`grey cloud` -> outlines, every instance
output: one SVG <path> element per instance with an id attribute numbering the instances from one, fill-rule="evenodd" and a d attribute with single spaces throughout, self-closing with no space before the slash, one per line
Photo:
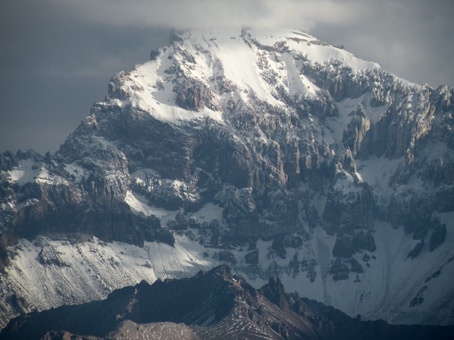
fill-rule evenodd
<path id="1" fill-rule="evenodd" d="M 312 26 L 321 23 L 335 23 L 340 24 L 347 23 L 360 14 L 365 15 L 369 10 L 369 6 L 360 1 L 283 0 L 279 1 L 271 0 L 233 0 L 229 1 L 221 0 L 198 0 L 150 1 L 140 0 L 122 1 L 100 0 L 94 2 L 89 0 L 81 0 L 66 3 L 66 9 L 78 14 L 82 20 L 89 22 L 101 22 L 108 25 L 121 26 L 155 26 L 177 28 L 195 28 L 203 26 L 239 26 L 243 25 L 260 26 L 288 26 L 308 29 Z"/>
<path id="2" fill-rule="evenodd" d="M 422 0 L 286 0 L 279 1 L 271 0 L 210 0 L 176 0 L 172 1 L 146 0 L 115 1 L 109 0 L 82 0 L 62 3 L 55 0 L 46 0 L 50 3 L 60 4 L 60 11 L 73 14 L 75 21 L 109 28 L 115 31 L 133 27 L 146 29 L 165 28 L 195 28 L 203 26 L 285 26 L 303 29 L 335 44 L 343 44 L 361 57 L 379 62 L 383 67 L 409 80 L 436 86 L 443 83 L 454 85 L 454 69 L 452 65 L 454 54 L 454 47 L 450 42 L 454 33 L 454 7 L 451 0 L 436 0 L 429 2 Z"/>
<path id="3" fill-rule="evenodd" d="M 126 26 L 119 28 L 105 25 L 101 23 L 82 21 L 76 12 L 67 10 L 55 1 L 43 0 L 38 6 L 36 1 L 17 0 L 6 5 L 3 1 L 0 10 L 0 42 L 2 49 L 0 56 L 0 100 L 2 104 L 0 110 L 0 151 L 22 148 L 33 148 L 42 153 L 48 150 L 55 151 L 68 135 L 89 112 L 92 103 L 103 98 L 107 90 L 107 84 L 111 76 L 120 70 L 132 68 L 134 64 L 146 61 L 149 55 L 150 48 L 161 46 L 168 41 L 168 29 Z"/>

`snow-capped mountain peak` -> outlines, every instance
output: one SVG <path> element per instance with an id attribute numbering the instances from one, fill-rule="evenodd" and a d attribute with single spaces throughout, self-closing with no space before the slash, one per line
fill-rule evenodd
<path id="1" fill-rule="evenodd" d="M 106 99 L 94 104 L 91 113 L 67 139 L 55 156 L 42 157 L 33 153 L 3 154 L 0 160 L 1 181 L 0 258 L 5 275 L 0 278 L 4 320 L 20 312 L 97 299 L 117 287 L 162 277 L 183 277 L 226 261 L 255 285 L 261 285 L 272 275 L 280 277 L 287 289 L 334 306 L 353 316 L 407 323 L 453 323 L 451 280 L 454 271 L 452 242 L 454 227 L 453 89 L 444 86 L 436 89 L 407 82 L 348 52 L 296 30 L 237 29 L 173 32 L 168 46 L 151 52 L 151 60 L 112 77 Z"/>

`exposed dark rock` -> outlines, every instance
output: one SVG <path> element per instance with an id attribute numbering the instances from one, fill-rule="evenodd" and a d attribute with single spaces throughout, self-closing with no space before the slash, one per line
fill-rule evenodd
<path id="1" fill-rule="evenodd" d="M 181 211 L 179 212 L 178 212 L 174 220 L 169 221 L 167 224 L 168 227 L 173 230 L 185 230 L 189 228 L 197 228 L 201 226 L 197 223 L 197 222 L 196 218 L 194 216 L 190 216 L 186 215 Z"/>
<path id="2" fill-rule="evenodd" d="M 350 265 L 351 266 L 350 271 L 356 273 L 363 273 L 364 271 L 362 267 L 356 259 L 352 258 L 348 261 Z"/>
<path id="3" fill-rule="evenodd" d="M 409 258 L 413 259 L 417 257 L 421 252 L 424 246 L 424 241 L 422 240 L 416 244 L 412 250 L 408 253 L 407 258 Z"/>
<path id="4" fill-rule="evenodd" d="M 290 235 L 278 235 L 278 236 L 274 238 L 271 248 L 277 256 L 278 256 L 283 259 L 287 258 L 286 257 L 286 252 L 285 248 L 299 248 L 301 247 L 303 242 L 301 238 L 302 237 Z"/>
<path id="5" fill-rule="evenodd" d="M 247 264 L 256 265 L 259 263 L 259 252 L 257 249 L 250 252 L 245 255 L 245 260 Z"/>
<path id="6" fill-rule="evenodd" d="M 445 241 L 447 232 L 446 225 L 442 224 L 438 221 L 437 222 L 439 223 L 434 224 L 432 228 L 433 228 L 431 238 L 430 236 L 429 249 L 431 252 L 438 248 Z"/>
<path id="7" fill-rule="evenodd" d="M 39 253 L 37 258 L 39 263 L 43 265 L 55 265 L 61 267 L 68 266 L 65 262 L 61 260 L 60 255 L 59 257 L 60 254 L 56 252 L 52 249 L 50 249 L 47 247 L 43 247 Z"/>
<path id="8" fill-rule="evenodd" d="M 158 51 L 160 50 L 151 50 L 150 53 L 150 60 L 156 60 L 156 59 L 158 56 L 160 52 Z"/>
<path id="9" fill-rule="evenodd" d="M 364 251 L 374 252 L 376 249 L 375 241 L 370 231 L 363 227 L 341 226 L 338 231 L 337 235 L 336 242 L 333 248 L 333 256 L 337 257 L 346 258 L 350 258 L 353 254 Z"/>
<path id="10" fill-rule="evenodd" d="M 218 259 L 219 261 L 228 263 L 232 264 L 236 264 L 236 260 L 235 255 L 231 252 L 227 250 L 223 250 L 218 253 Z"/>
<path id="11" fill-rule="evenodd" d="M 214 101 L 214 99 L 210 89 L 206 87 L 206 85 L 200 82 L 193 79 L 184 79 L 181 83 L 174 88 L 174 90 L 177 94 L 176 98 L 176 102 L 181 108 L 189 110 L 198 111 L 205 107 L 207 107 L 213 110 L 217 110 L 217 105 Z"/>
<path id="12" fill-rule="evenodd" d="M 332 264 L 329 270 L 329 272 L 332 276 L 334 281 L 345 280 L 349 278 L 349 272 L 350 272 L 348 267 L 341 258 L 336 258 Z"/>

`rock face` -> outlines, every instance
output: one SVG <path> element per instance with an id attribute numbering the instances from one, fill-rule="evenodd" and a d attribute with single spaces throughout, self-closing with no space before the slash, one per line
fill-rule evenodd
<path id="1" fill-rule="evenodd" d="M 34 279 L 26 273 L 42 268 L 54 276 L 72 273 L 94 259 L 73 263 L 64 254 L 88 247 L 100 255 L 94 258 L 110 263 L 104 256 L 118 241 L 149 250 L 156 242 L 174 247 L 175 251 L 187 254 L 171 263 L 161 257 L 147 257 L 150 273 L 141 278 L 153 282 L 158 267 L 191 268 L 227 262 L 258 286 L 278 275 L 287 288 L 334 306 L 354 316 L 404 323 L 453 324 L 454 301 L 450 279 L 454 274 L 454 186 L 453 89 L 443 86 L 436 89 L 406 82 L 381 69 L 377 64 L 365 61 L 299 31 L 258 31 L 244 29 L 230 32 L 195 31 L 172 34 L 170 45 L 151 53 L 152 60 L 128 72 L 121 72 L 110 79 L 107 97 L 93 106 L 91 113 L 69 137 L 56 154 L 43 157 L 31 151 L 3 154 L 0 159 L 0 262 L 4 275 L 0 276 L 1 314 L 4 321 L 21 312 L 49 307 L 26 288 Z M 110 282 L 93 288 L 93 296 L 85 296 L 82 288 L 63 281 L 59 284 L 72 293 L 59 299 L 56 290 L 45 290 L 53 306 L 91 300 L 123 285 L 136 283 L 138 277 L 118 281 L 102 278 L 117 271 L 116 265 L 103 265 L 105 271 L 97 276 L 85 269 L 87 282 Z M 169 269 L 158 272 L 170 277 L 183 274 Z M 190 248 L 179 248 L 183 241 L 192 243 Z M 68 251 L 61 249 L 64 240 Z"/>
<path id="2" fill-rule="evenodd" d="M 216 339 L 252 339 L 256 338 L 277 339 L 384 339 L 451 339 L 454 334 L 454 327 L 418 326 L 391 326 L 381 321 L 363 321 L 351 318 L 339 311 L 310 300 L 301 298 L 296 294 L 287 294 L 279 279 L 270 278 L 269 283 L 257 291 L 241 277 L 232 275 L 230 268 L 224 265 L 205 273 L 200 272 L 194 277 L 189 279 L 158 281 L 151 285 L 143 282 L 133 287 L 128 287 L 112 292 L 105 301 L 98 301 L 76 306 L 68 306 L 42 312 L 36 312 L 12 320 L 0 334 L 1 339 L 34 338 L 55 339 L 65 337 L 78 337 L 98 339 L 143 338 Z"/>

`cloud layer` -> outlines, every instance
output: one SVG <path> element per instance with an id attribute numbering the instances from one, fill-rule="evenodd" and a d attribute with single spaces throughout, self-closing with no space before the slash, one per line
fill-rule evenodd
<path id="1" fill-rule="evenodd" d="M 429 2 L 425 0 L 352 0 L 323 1 L 317 0 L 174 0 L 170 1 L 156 0 L 80 0 L 76 1 L 44 0 L 37 2 L 29 0 L 16 0 L 12 5 L 16 13 L 7 17 L 5 26 L 13 26 L 13 32 L 20 24 L 24 29 L 37 27 L 44 32 L 43 37 L 32 40 L 38 43 L 60 37 L 64 34 L 69 39 L 74 39 L 74 47 L 81 41 L 85 44 L 91 40 L 93 50 L 101 55 L 103 45 L 119 43 L 129 45 L 142 43 L 140 35 L 146 31 L 155 36 L 170 28 L 188 28 L 236 26 L 284 26 L 305 30 L 336 44 L 343 44 L 361 57 L 379 62 L 387 69 L 410 80 L 435 86 L 443 83 L 454 84 L 452 61 L 454 57 L 454 46 L 451 42 L 454 31 L 454 6 L 451 0 L 436 0 Z M 100 71 L 113 65 L 120 65 L 125 56 L 121 54 L 104 56 Z M 126 42 L 126 32 L 139 31 L 137 40 L 133 38 Z M 60 41 L 55 47 L 54 57 L 62 54 Z"/>
<path id="2" fill-rule="evenodd" d="M 186 29 L 188 28 L 230 26 L 238 27 L 243 25 L 260 26 L 282 26 L 295 27 L 307 30 L 319 24 L 349 24 L 359 16 L 369 16 L 373 14 L 375 8 L 380 8 L 380 2 L 353 1 L 279 0 L 232 0 L 228 1 L 222 0 L 176 0 L 170 1 L 142 0 L 122 1 L 100 0 L 94 2 L 89 0 L 80 0 L 76 2 L 69 2 L 62 5 L 60 1 L 50 1 L 57 5 L 62 6 L 86 22 L 95 22 L 115 26 L 154 26 Z"/>

